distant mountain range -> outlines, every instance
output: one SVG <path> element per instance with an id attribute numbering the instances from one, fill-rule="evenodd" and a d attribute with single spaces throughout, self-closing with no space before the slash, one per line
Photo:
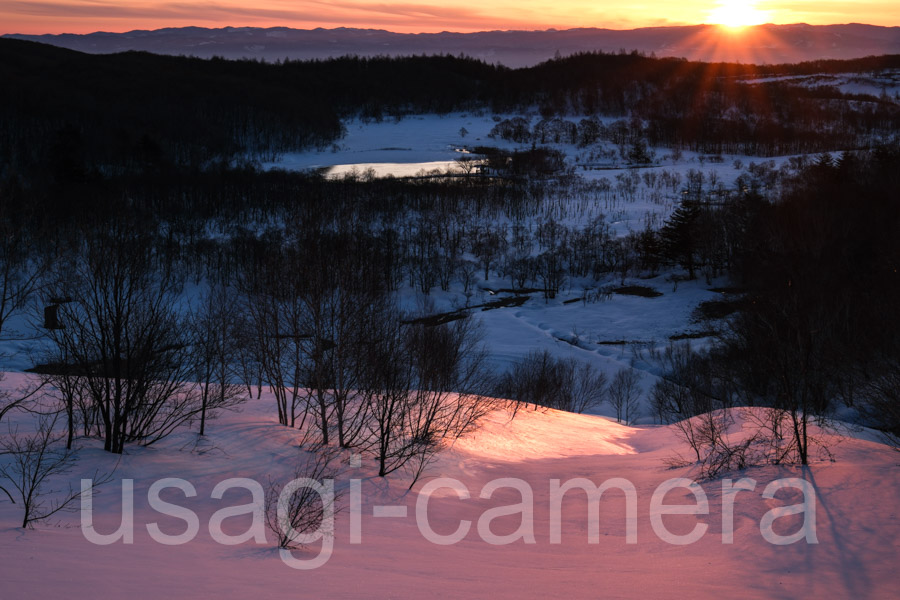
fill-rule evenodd
<path id="1" fill-rule="evenodd" d="M 24 35 L 14 34 L 3 36 L 40 42 L 89 53 L 111 53 L 136 50 L 162 54 L 233 58 L 254 58 L 272 61 L 283 59 L 318 59 L 348 55 L 362 56 L 428 54 L 461 54 L 513 67 L 529 66 L 557 56 L 587 51 L 638 51 L 659 56 L 677 56 L 694 60 L 754 63 L 787 63 L 828 58 L 845 59 L 884 54 L 900 54 L 900 27 L 885 27 L 855 24 L 822 26 L 769 24 L 733 31 L 716 26 L 706 25 L 615 30 L 590 28 L 537 31 L 493 31 L 473 33 L 448 33 L 401 34 L 382 30 L 341 28 L 304 30 L 281 27 L 272 28 L 230 27 L 215 29 L 190 27 L 116 33 Z"/>

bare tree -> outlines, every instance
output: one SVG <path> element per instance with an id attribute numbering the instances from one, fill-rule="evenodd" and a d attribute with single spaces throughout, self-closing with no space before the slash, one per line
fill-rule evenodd
<path id="1" fill-rule="evenodd" d="M 33 256 L 34 250 L 23 229 L 8 218 L 3 203 L 0 201 L 0 341 L 22 339 L 24 334 L 9 325 L 12 319 L 24 313 L 28 307 L 28 301 L 38 288 L 43 270 L 42 265 Z M 12 392 L 4 388 L 0 392 L 0 423 L 9 412 L 23 407 L 29 402 L 40 387 L 29 384 L 26 388 Z M 0 372 L 0 384 L 5 380 L 5 373 Z M 0 358 L 7 358 L 1 352 Z"/>
<path id="2" fill-rule="evenodd" d="M 475 320 L 468 317 L 447 324 L 431 327 L 416 325 L 408 327 L 405 333 L 410 355 L 414 363 L 414 378 L 409 400 L 410 424 L 409 438 L 412 442 L 413 457 L 409 464 L 412 477 L 411 487 L 422 474 L 437 452 L 453 441 L 473 430 L 479 421 L 495 404 L 484 395 L 488 384 L 484 364 L 486 353 L 482 343 L 481 332 Z"/>
<path id="3" fill-rule="evenodd" d="M 82 434 L 87 437 L 94 429 L 98 421 L 97 407 L 90 399 L 90 395 L 84 378 L 64 368 L 56 368 L 40 375 L 40 380 L 42 387 L 46 385 L 47 395 L 54 396 L 58 399 L 66 415 L 66 449 L 72 450 L 76 434 L 76 428 L 79 421 L 82 427 Z"/>
<path id="4" fill-rule="evenodd" d="M 463 292 L 466 298 L 466 306 L 469 305 L 471 297 L 474 292 L 473 288 L 477 280 L 477 265 L 473 262 L 469 260 L 461 259 L 457 266 L 457 271 L 459 279 L 463 286 Z"/>
<path id="5" fill-rule="evenodd" d="M 218 410 L 233 408 L 246 400 L 242 386 L 234 382 L 235 371 L 234 363 L 238 356 L 239 329 L 240 317 L 238 313 L 240 304 L 234 291 L 226 286 L 213 284 L 206 292 L 199 305 L 191 312 L 189 319 L 192 348 L 192 367 L 200 389 L 200 419 L 199 436 L 205 435 L 206 421 Z"/>
<path id="6" fill-rule="evenodd" d="M 782 412 L 787 419 L 788 432 L 794 439 L 791 445 L 796 463 L 808 464 L 812 443 L 818 439 L 810 435 L 810 424 L 826 425 L 833 400 L 841 394 L 835 377 L 839 377 L 841 356 L 835 350 L 834 340 L 847 323 L 844 317 L 847 307 L 836 300 L 833 307 L 818 306 L 819 310 L 810 307 L 800 293 L 785 293 L 779 298 L 763 297 L 755 298 L 751 310 L 744 311 L 731 321 L 724 340 L 729 352 L 743 359 L 733 363 L 736 378 L 741 381 L 748 397 Z M 802 287 L 801 282 L 788 287 Z"/>
<path id="7" fill-rule="evenodd" d="M 321 439 L 321 444 L 326 445 L 330 442 L 331 419 L 333 395 L 331 391 L 333 387 L 335 361 L 336 333 L 345 334 L 349 338 L 352 334 L 344 329 L 344 318 L 351 317 L 342 308 L 343 290 L 335 287 L 324 277 L 309 276 L 299 298 L 304 318 L 303 328 L 307 332 L 305 340 L 301 340 L 305 363 L 307 408 L 315 415 Z M 341 343 L 350 341 L 342 338 Z"/>
<path id="8" fill-rule="evenodd" d="M 490 270 L 504 252 L 506 244 L 505 231 L 501 229 L 500 231 L 486 227 L 477 229 L 474 233 L 472 243 L 472 252 L 477 257 L 481 267 L 484 272 L 484 279 L 488 281 Z"/>
<path id="9" fill-rule="evenodd" d="M 244 383 L 249 397 L 253 397 L 253 387 L 256 386 L 256 398 L 261 398 L 264 375 L 261 361 L 263 356 L 264 334 L 257 329 L 255 318 L 249 308 L 250 298 L 244 297 L 239 300 L 241 307 L 238 312 L 239 316 L 235 325 L 235 333 L 238 342 L 236 359 L 237 363 L 236 368 L 239 379 Z"/>
<path id="10" fill-rule="evenodd" d="M 599 408 L 606 399 L 607 395 L 607 378 L 605 374 L 599 371 L 592 364 L 571 359 L 569 361 L 573 382 L 570 402 L 568 410 L 577 413 L 584 413 Z"/>
<path id="11" fill-rule="evenodd" d="M 631 423 L 638 415 L 640 392 L 638 375 L 633 369 L 626 367 L 617 372 L 609 386 L 607 393 L 611 404 L 615 410 L 617 421 Z"/>
<path id="12" fill-rule="evenodd" d="M 473 428 L 478 420 L 492 405 L 479 391 L 485 379 L 482 368 L 484 354 L 479 342 L 478 332 L 471 320 L 465 319 L 431 327 L 424 325 L 402 325 L 395 309 L 388 308 L 385 314 L 393 316 L 374 322 L 373 334 L 365 356 L 360 392 L 369 407 L 368 431 L 371 445 L 379 463 L 379 477 L 409 466 L 414 482 L 436 452 L 448 442 L 457 438 Z"/>
<path id="13" fill-rule="evenodd" d="M 328 395 L 330 408 L 329 423 L 336 431 L 338 445 L 343 448 L 351 448 L 364 445 L 370 406 L 361 400 L 358 393 L 362 372 L 361 366 L 366 347 L 370 342 L 370 332 L 366 322 L 380 317 L 383 298 L 380 293 L 356 289 L 351 284 L 343 287 L 332 289 L 324 298 L 324 319 L 318 337 L 323 340 L 318 357 L 321 362 L 319 372 L 324 373 L 315 380 L 323 395 Z"/>
<path id="14" fill-rule="evenodd" d="M 34 249 L 22 227 L 18 226 L 7 218 L 0 202 L 0 341 L 22 337 L 22 332 L 11 330 L 9 326 L 12 318 L 28 309 L 28 300 L 39 287 L 43 270 L 41 263 L 35 257 Z"/>
<path id="15" fill-rule="evenodd" d="M 290 276 L 283 276 L 290 281 L 280 283 L 274 279 L 266 282 L 254 281 L 245 284 L 248 319 L 247 326 L 253 338 L 247 340 L 251 344 L 262 375 L 270 387 L 276 402 L 279 423 L 291 427 L 304 427 L 308 414 L 304 393 L 306 358 L 304 346 L 309 336 L 306 326 L 306 318 L 302 301 L 294 292 Z"/>
<path id="16" fill-rule="evenodd" d="M 49 286 L 49 294 L 71 296 L 72 301 L 59 306 L 60 327 L 47 331 L 52 344 L 48 352 L 44 373 L 78 377 L 79 393 L 87 397 L 98 418 L 96 433 L 104 439 L 104 449 L 120 454 L 128 442 L 154 443 L 199 414 L 201 403 L 194 387 L 189 383 L 190 365 L 185 327 L 175 310 L 177 286 L 170 271 L 156 266 L 155 253 L 149 239 L 121 218 L 89 233 L 83 246 L 69 264 L 59 265 L 57 277 Z"/>
<path id="17" fill-rule="evenodd" d="M 533 350 L 511 368 L 507 373 L 500 377 L 495 392 L 497 396 L 513 400 L 512 411 L 514 415 L 522 405 L 529 404 L 550 408 L 565 409 L 571 396 L 571 381 L 563 364 L 552 356 L 551 352 Z"/>
<path id="18" fill-rule="evenodd" d="M 477 164 L 481 163 L 478 161 L 469 154 L 463 154 L 455 160 L 456 166 L 463 174 L 467 179 L 475 168 Z M 464 127 L 461 131 L 465 131 Z"/>

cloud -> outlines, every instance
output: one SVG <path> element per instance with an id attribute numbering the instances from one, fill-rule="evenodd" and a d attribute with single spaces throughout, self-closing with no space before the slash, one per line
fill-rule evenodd
<path id="1" fill-rule="evenodd" d="M 778 22 L 795 22 L 802 21 L 820 24 L 828 23 L 867 22 L 877 22 L 888 25 L 900 25 L 900 4 L 893 0 L 881 0 L 859 1 L 850 3 L 842 0 L 793 0 L 785 2 L 777 0 L 760 1 L 757 5 L 760 10 L 770 11 L 777 15 L 782 15 Z"/>
<path id="2" fill-rule="evenodd" d="M 629 28 L 702 22 L 707 15 L 712 1 L 676 3 L 646 0 L 628 5 L 597 0 L 563 0 L 556 2 L 532 0 L 456 0 L 451 4 L 444 0 L 378 1 L 355 0 L 211 0 L 196 2 L 181 0 L 0 0 L 0 20 L 7 29 L 19 26 L 43 33 L 52 28 L 86 32 L 109 26 L 112 30 L 145 29 L 191 25 L 210 26 L 236 25 L 310 27 L 375 27 L 407 32 L 452 30 L 463 31 L 498 29 L 535 29 L 585 27 Z M 771 11 L 774 22 L 808 21 L 812 23 L 862 21 L 896 25 L 900 19 L 900 6 L 892 1 L 866 0 L 855 4 L 834 0 L 762 0 L 756 4 L 762 10 Z"/>
<path id="3" fill-rule="evenodd" d="M 317 1 L 288 3 L 273 1 L 249 6 L 232 2 L 206 2 L 196 3 L 174 2 L 112 2 L 101 0 L 35 0 L 12 0 L 0 3 L 0 13 L 24 16 L 67 19 L 138 20 L 148 19 L 205 22 L 285 21 L 285 25 L 297 22 L 362 23 L 439 23 L 472 25 L 479 23 L 525 23 L 521 17 L 500 17 L 478 10 L 459 6 L 449 7 L 443 4 L 407 3 L 326 2 Z"/>

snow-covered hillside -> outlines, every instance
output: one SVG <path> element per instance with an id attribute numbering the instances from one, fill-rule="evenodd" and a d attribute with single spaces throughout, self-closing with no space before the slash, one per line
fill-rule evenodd
<path id="1" fill-rule="evenodd" d="M 754 491 L 724 492 L 720 481 L 672 489 L 663 503 L 696 505 L 705 494 L 710 514 L 669 515 L 654 521 L 665 508 L 650 508 L 661 485 L 672 478 L 697 476 L 691 468 L 667 469 L 665 459 L 686 450 L 667 427 L 631 428 L 600 417 L 521 409 L 513 421 L 503 410 L 488 415 L 480 429 L 440 454 L 411 492 L 403 475 L 377 479 L 370 458 L 346 469 L 336 482 L 337 489 L 349 488 L 351 479 L 359 480 L 360 518 L 355 534 L 350 494 L 336 518 L 333 552 L 323 566 L 307 570 L 292 569 L 279 557 L 270 531 L 265 542 L 249 540 L 231 547 L 215 542 L 208 526 L 215 511 L 252 502 L 247 489 L 228 490 L 222 499 L 210 498 L 214 487 L 229 478 L 288 481 L 296 458 L 296 432 L 276 424 L 272 399 L 266 393 L 239 412 L 212 422 L 207 439 L 197 447 L 192 432 L 175 436 L 152 448 L 131 448 L 116 467 L 116 458 L 86 441 L 70 479 L 116 468 L 113 480 L 93 493 L 93 523 L 97 533 L 112 534 L 121 523 L 121 480 L 134 479 L 134 544 L 93 545 L 81 530 L 78 513 L 66 513 L 33 530 L 18 529 L 19 507 L 0 502 L 0 556 L 3 598 L 34 599 L 88 594 L 94 599 L 182 597 L 237 598 L 520 598 L 561 597 L 896 598 L 900 591 L 895 571 L 900 531 L 896 500 L 900 492 L 896 453 L 878 443 L 828 434 L 837 462 L 817 462 L 809 468 L 769 466 L 734 474 L 756 480 Z M 782 478 L 801 478 L 814 490 L 815 545 L 804 539 L 782 547 L 768 542 L 760 530 L 767 511 L 805 501 L 798 487 L 781 490 L 771 499 L 762 498 L 767 485 Z M 196 513 L 199 529 L 190 542 L 165 546 L 152 538 L 146 526 L 156 523 L 164 536 L 185 533 L 185 522 L 149 507 L 148 488 L 160 478 L 181 478 L 195 488 L 195 498 L 173 488 L 163 491 L 160 498 Z M 579 485 L 600 485 L 617 477 L 633 484 L 636 501 L 636 538 L 628 539 L 625 494 L 613 486 L 593 510 Z M 785 537 L 812 523 L 812 510 L 776 519 L 770 530 Z M 559 506 L 559 544 L 552 537 L 554 517 L 553 479 L 573 486 Z M 226 518 L 221 530 L 234 537 L 252 529 L 249 515 Z M 699 524 L 709 526 L 696 542 L 677 546 L 666 536 L 688 534 Z M 733 544 L 723 532 L 723 507 L 733 503 Z M 320 543 L 293 553 L 295 561 L 312 561 L 320 552 Z M 469 520 L 469 530 L 458 542 L 439 545 L 428 539 L 446 541 Z M 595 543 L 591 543 L 591 509 L 600 517 Z M 6 386 L 21 381 L 21 375 L 11 375 Z"/>

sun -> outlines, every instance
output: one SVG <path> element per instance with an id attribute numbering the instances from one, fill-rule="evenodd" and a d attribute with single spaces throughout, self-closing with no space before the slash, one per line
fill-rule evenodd
<path id="1" fill-rule="evenodd" d="M 734 29 L 765 23 L 768 17 L 768 13 L 760 10 L 755 7 L 756 2 L 752 1 L 748 2 L 732 0 L 724 0 L 719 2 L 716 8 L 709 13 L 709 22 L 722 26 Z"/>

